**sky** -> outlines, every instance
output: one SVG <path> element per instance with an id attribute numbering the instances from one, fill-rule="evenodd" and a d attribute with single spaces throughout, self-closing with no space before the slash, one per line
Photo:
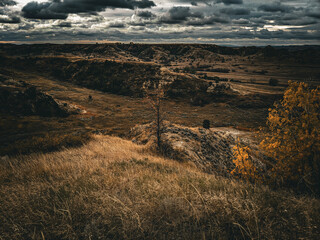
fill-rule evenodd
<path id="1" fill-rule="evenodd" d="M 284 0 L 280 1 L 274 0 L 265 1 L 259 0 L 37 0 L 33 1 L 27 0 L 0 0 L 0 43 L 10 42 L 15 43 L 75 43 L 118 42 L 175 43 L 210 43 L 228 46 L 249 46 L 254 45 L 258 46 L 273 45 L 320 45 L 320 0 Z"/>

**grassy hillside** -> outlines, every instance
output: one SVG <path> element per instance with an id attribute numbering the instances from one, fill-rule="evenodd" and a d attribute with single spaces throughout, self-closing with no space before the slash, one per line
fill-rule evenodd
<path id="1" fill-rule="evenodd" d="M 115 137 L 95 136 L 93 141 L 78 149 L 66 149 L 60 152 L 22 156 L 12 159 L 2 158 L 0 164 L 0 239 L 317 239 L 320 233 L 320 200 L 308 197 L 296 196 L 288 192 L 273 191 L 265 187 L 247 185 L 236 181 L 202 173 L 193 166 L 156 156 L 143 146 Z"/>

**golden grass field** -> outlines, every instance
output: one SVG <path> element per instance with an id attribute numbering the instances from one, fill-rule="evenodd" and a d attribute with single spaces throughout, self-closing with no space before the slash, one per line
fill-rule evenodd
<path id="1" fill-rule="evenodd" d="M 202 173 L 190 164 L 178 162 L 155 155 L 145 147 L 117 137 L 103 136 L 94 136 L 92 141 L 78 149 L 65 149 L 59 152 L 44 154 L 36 154 L 7 159 L 0 162 L 0 239 L 317 239 L 320 232 L 320 201 L 311 197 L 297 196 L 290 192 L 272 190 L 263 186 L 256 186 L 212 175 Z"/>

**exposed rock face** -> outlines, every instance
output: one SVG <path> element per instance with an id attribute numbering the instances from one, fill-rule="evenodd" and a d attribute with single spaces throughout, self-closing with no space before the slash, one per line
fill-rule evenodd
<path id="1" fill-rule="evenodd" d="M 215 83 L 211 82 L 210 86 L 207 88 L 207 92 L 209 93 L 216 94 L 223 94 L 227 91 L 231 91 L 232 90 L 230 84 L 228 83 Z"/>
<path id="2" fill-rule="evenodd" d="M 218 173 L 224 175 L 229 175 L 229 173 L 234 167 L 232 160 L 232 149 L 240 137 L 242 142 L 250 142 L 249 137 L 244 134 L 243 132 L 232 129 L 223 128 L 219 129 L 189 128 L 173 124 L 166 122 L 164 125 L 162 137 L 163 145 L 165 153 L 170 157 L 180 161 L 190 161 L 203 171 L 209 173 Z M 133 141 L 142 144 L 147 144 L 154 147 L 156 139 L 153 131 L 154 127 L 152 123 L 145 125 L 139 125 L 132 129 L 129 136 L 132 137 Z"/>
<path id="3" fill-rule="evenodd" d="M 36 89 L 35 87 L 26 83 L 22 81 L 17 81 L 10 79 L 3 75 L 0 75 L 0 112 L 13 114 L 30 115 L 37 115 L 47 117 L 63 117 L 68 115 L 66 111 L 62 109 L 52 97 L 45 94 Z"/>

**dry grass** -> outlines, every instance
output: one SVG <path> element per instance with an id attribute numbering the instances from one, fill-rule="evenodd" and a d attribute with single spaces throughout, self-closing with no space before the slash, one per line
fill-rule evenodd
<path id="1" fill-rule="evenodd" d="M 0 239 L 317 239 L 320 233 L 320 200 L 307 197 L 297 197 L 290 193 L 272 191 L 267 188 L 251 186 L 227 179 L 201 173 L 192 166 L 155 156 L 145 148 L 119 138 L 95 136 L 95 140 L 78 149 L 67 149 L 60 152 L 24 156 L 0 161 Z"/>
<path id="2" fill-rule="evenodd" d="M 85 133 L 74 134 L 70 133 L 59 133 L 61 134 L 53 133 L 46 133 L 39 136 L 33 136 L 31 137 L 27 135 L 24 139 L 18 140 L 14 142 L 9 142 L 9 144 L 3 145 L 0 146 L 0 153 L 3 155 L 7 155 L 14 156 L 20 154 L 29 154 L 37 152 L 44 152 L 42 153 L 56 151 L 63 148 L 67 147 L 76 147 L 80 146 L 89 141 L 91 137 L 90 134 L 85 132 Z"/>

